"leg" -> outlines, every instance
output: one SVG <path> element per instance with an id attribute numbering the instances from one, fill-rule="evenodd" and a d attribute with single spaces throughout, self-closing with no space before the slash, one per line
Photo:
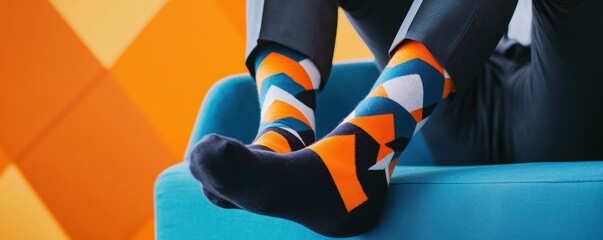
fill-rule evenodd
<path id="1" fill-rule="evenodd" d="M 423 133 L 439 164 L 447 165 L 545 161 L 594 160 L 603 158 L 603 127 L 598 127 L 603 120 L 603 111 L 592 111 L 599 108 L 600 91 L 603 87 L 603 81 L 598 81 L 600 75 L 596 70 L 600 64 L 598 60 L 603 54 L 603 29 L 587 27 L 603 25 L 603 19 L 596 17 L 603 4 L 599 1 L 565 1 L 535 0 L 534 4 L 531 52 L 522 54 L 524 59 L 505 59 L 509 56 L 493 56 L 479 74 L 472 88 L 441 105 L 423 129 Z M 499 60 L 507 61 L 502 66 Z"/>
<path id="2" fill-rule="evenodd" d="M 463 92 L 475 83 L 477 75 L 484 64 L 488 60 L 505 31 L 516 6 L 517 0 L 506 1 L 502 0 L 475 0 L 465 1 L 443 0 L 418 0 L 413 3 L 412 13 L 415 17 L 404 23 L 398 33 L 391 48 L 393 51 L 405 38 L 423 43 L 451 75 L 459 92 Z"/>
<path id="3" fill-rule="evenodd" d="M 390 59 L 389 50 L 392 43 L 414 0 L 349 0 L 347 1 L 341 1 L 341 6 L 344 10 L 349 20 L 366 45 L 368 46 L 375 58 L 375 61 L 380 70 L 384 69 Z"/>
<path id="4" fill-rule="evenodd" d="M 314 115 L 316 90 L 322 85 L 321 76 L 328 76 L 331 66 L 337 18 L 337 2 L 332 0 L 297 1 L 273 0 L 255 1 L 247 1 L 247 65 L 252 75 L 256 78 L 261 108 L 261 123 L 256 139 L 250 147 L 255 150 L 265 150 L 285 153 L 297 150 L 314 142 Z M 203 185 L 203 192 L 210 201 L 219 206 L 226 208 L 236 208 L 236 206 Z"/>
<path id="5" fill-rule="evenodd" d="M 435 165 L 468 165 L 497 164 L 507 162 L 514 157 L 509 146 L 508 135 L 513 128 L 509 127 L 508 115 L 506 109 L 512 108 L 507 102 L 517 99 L 515 93 L 504 86 L 513 81 L 520 82 L 526 80 L 530 61 L 530 53 L 529 48 L 524 47 L 511 40 L 504 39 L 479 72 L 473 85 L 469 90 L 443 101 L 430 117 L 430 121 L 422 129 L 422 133 L 434 157 Z"/>
<path id="6" fill-rule="evenodd" d="M 405 21 L 392 45 L 392 50 L 405 39 L 411 39 L 424 43 L 427 47 L 444 66 L 454 81 L 457 93 L 452 98 L 444 102 L 434 113 L 433 117 L 425 126 L 422 131 L 437 163 L 443 165 L 481 164 L 499 162 L 506 158 L 507 149 L 501 148 L 505 143 L 502 111 L 503 105 L 500 92 L 496 90 L 499 86 L 496 64 L 490 64 L 488 61 L 506 29 L 518 1 L 505 1 L 481 0 L 459 1 L 446 0 L 438 1 L 423 0 L 414 2 L 409 15 L 414 14 L 412 21 Z"/>
<path id="7" fill-rule="evenodd" d="M 338 4 L 337 0 L 307 0 L 303 1 L 289 0 L 247 0 L 247 57 L 246 64 L 252 75 L 255 75 L 255 55 L 256 47 L 263 42 L 273 42 L 296 51 L 309 58 L 317 67 L 321 76 L 326 79 L 329 75 L 334 48 L 337 20 L 337 10 Z"/>
<path id="8" fill-rule="evenodd" d="M 498 18 L 486 19 L 490 22 L 475 21 L 477 15 L 471 14 L 481 8 L 490 8 L 487 12 L 498 7 L 495 2 L 484 5 L 478 1 L 459 4 L 453 12 L 439 19 L 429 19 L 452 4 L 435 1 L 389 0 L 372 1 L 360 0 L 350 0 L 341 4 L 348 17 L 374 55 L 377 64 L 382 70 L 390 59 L 390 47 L 395 48 L 403 40 L 407 38 L 433 42 L 436 38 L 442 42 L 431 43 L 432 47 L 439 49 L 439 55 L 451 55 L 454 49 L 456 55 L 466 51 L 466 47 L 451 44 L 457 42 L 479 42 L 479 48 L 469 48 L 476 51 L 471 58 L 487 60 L 506 27 L 507 17 L 513 7 L 513 1 L 503 4 Z M 500 92 L 501 64 L 507 65 L 508 60 L 501 63 L 502 57 L 497 57 L 480 66 L 476 62 L 484 62 L 476 59 L 474 63 L 461 61 L 475 67 L 459 70 L 458 72 L 475 72 L 468 85 L 472 86 L 461 90 L 462 94 L 456 94 L 453 100 L 447 101 L 437 109 L 426 127 L 422 130 L 435 157 L 436 163 L 440 165 L 458 165 L 500 162 L 510 156 L 502 146 L 505 142 L 503 121 L 496 120 L 502 117 L 502 97 Z M 432 36 L 419 36 L 428 29 L 436 28 L 442 22 L 448 22 L 457 26 L 467 26 L 466 29 L 446 25 L 446 33 L 441 33 L 445 30 L 431 31 Z M 453 73 L 458 67 L 448 66 Z M 476 33 L 482 33 L 483 36 L 475 37 Z M 446 17 L 456 21 L 445 21 Z M 477 44 L 464 44 L 472 46 Z M 461 82 L 464 77 L 460 76 Z M 460 59 L 465 57 L 455 57 Z"/>
<path id="9" fill-rule="evenodd" d="M 507 89 L 514 94 L 514 98 L 509 100 L 507 112 L 510 127 L 509 142 L 513 149 L 514 156 L 508 161 L 515 162 L 551 161 L 599 160 L 603 158 L 603 112 L 600 105 L 603 86 L 600 71 L 603 53 L 603 20 L 600 16 L 600 12 L 603 7 L 603 1 L 589 0 L 568 0 L 564 1 L 534 0 L 532 44 L 532 61 L 526 81 L 510 82 Z"/>
<path id="10" fill-rule="evenodd" d="M 452 89 L 451 80 L 444 78 L 444 70 L 422 44 L 410 40 L 401 46 L 377 81 L 371 92 L 343 122 L 323 139 L 304 149 L 287 154 L 278 154 L 268 151 L 254 151 L 234 140 L 214 135 L 206 137 L 193 149 L 191 167 L 193 173 L 210 191 L 215 192 L 237 205 L 252 212 L 289 219 L 298 222 L 319 233 L 330 236 L 351 236 L 367 231 L 378 221 L 393 167 L 412 136 L 424 122 L 439 101 L 448 95 Z"/>

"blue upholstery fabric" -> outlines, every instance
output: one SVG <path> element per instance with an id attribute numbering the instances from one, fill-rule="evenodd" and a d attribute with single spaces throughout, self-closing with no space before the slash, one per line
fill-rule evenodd
<path id="1" fill-rule="evenodd" d="M 377 228 L 355 239 L 603 239 L 603 162 L 532 163 L 486 166 L 447 167 L 429 166 L 433 164 L 432 156 L 422 137 L 419 133 L 410 143 L 394 173 L 383 218 Z M 286 220 L 252 214 L 241 210 L 227 210 L 216 207 L 206 200 L 201 191 L 200 185 L 189 172 L 186 162 L 167 168 L 157 179 L 155 189 L 156 234 L 158 239 L 319 239 L 325 238 Z M 235 138 L 247 143 L 254 139 L 259 119 L 259 107 L 254 83 L 250 77 L 241 75 L 228 78 L 217 83 L 207 95 L 200 112 L 190 142 L 189 149 L 207 133 L 217 133 Z M 317 121 L 317 138 L 322 137 L 343 119 L 367 93 L 378 73 L 372 62 L 336 64 L 328 83 L 318 96 Z"/>
<path id="2" fill-rule="evenodd" d="M 560 163 L 532 163 L 486 166 L 457 167 L 399 166 L 395 170 L 384 214 L 378 226 L 374 230 L 353 239 L 567 239 L 601 239 L 603 235 L 603 162 L 564 162 Z M 158 179 L 155 191 L 157 239 L 320 239 L 325 238 L 286 220 L 252 214 L 241 210 L 227 210 L 216 207 L 206 200 L 201 192 L 200 185 L 191 175 L 185 162 L 167 169 Z"/>

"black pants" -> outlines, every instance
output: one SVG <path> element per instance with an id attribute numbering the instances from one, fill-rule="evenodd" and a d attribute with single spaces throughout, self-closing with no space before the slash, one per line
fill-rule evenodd
<path id="1" fill-rule="evenodd" d="M 425 44 L 451 76 L 457 88 L 457 93 L 439 106 L 422 130 L 437 162 L 443 165 L 479 164 L 540 161 L 588 160 L 603 159 L 603 112 L 601 107 L 603 92 L 603 76 L 598 72 L 603 62 L 603 19 L 600 12 L 603 8 L 603 0 L 533 0 L 532 47 L 527 49 L 501 38 L 504 34 L 517 0 L 349 0 L 340 2 L 351 22 L 372 51 L 380 68 L 386 64 L 393 49 L 406 39 L 416 40 Z M 301 52 L 314 61 L 324 78 L 330 71 L 336 28 L 338 2 L 334 0 L 249 0 L 248 5 L 248 63 L 253 62 L 253 50 L 259 40 L 276 42 Z"/>

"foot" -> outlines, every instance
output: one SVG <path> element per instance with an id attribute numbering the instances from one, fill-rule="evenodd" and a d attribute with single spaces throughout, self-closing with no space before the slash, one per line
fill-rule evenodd
<path id="1" fill-rule="evenodd" d="M 327 236 L 340 237 L 357 235 L 373 227 L 379 217 L 387 188 L 386 175 L 384 171 L 370 171 L 362 173 L 362 177 L 358 178 L 355 169 L 346 167 L 342 169 L 337 169 L 346 165 L 354 165 L 356 156 L 361 157 L 371 151 L 366 151 L 353 154 L 354 151 L 341 151 L 348 147 L 353 149 L 356 139 L 371 139 L 366 134 L 360 133 L 356 135 L 347 135 L 327 137 L 322 144 L 314 149 L 308 148 L 288 154 L 280 154 L 268 151 L 249 150 L 246 146 L 235 140 L 217 135 L 206 136 L 193 150 L 190 168 L 194 176 L 211 192 L 218 193 L 234 205 L 255 213 L 288 219 L 299 223 L 314 231 Z M 369 141 L 356 147 L 368 150 L 378 148 L 378 143 Z M 359 130 L 353 124 L 340 127 L 341 134 Z M 332 178 L 329 171 L 337 171 L 337 178 Z M 340 196 L 339 187 L 347 192 L 345 196 Z M 367 170 L 370 166 L 364 164 L 359 166 Z M 365 192 L 362 188 L 370 190 Z"/>

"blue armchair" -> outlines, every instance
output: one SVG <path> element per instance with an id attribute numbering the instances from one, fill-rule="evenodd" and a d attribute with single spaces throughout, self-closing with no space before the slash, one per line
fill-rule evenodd
<path id="1" fill-rule="evenodd" d="M 417 134 L 407 148 L 393 174 L 384 214 L 378 226 L 369 232 L 353 238 L 362 239 L 595 239 L 603 239 L 603 162 L 561 162 L 452 167 L 434 166 L 431 154 L 421 135 Z M 221 209 L 208 202 L 202 194 L 200 183 L 189 173 L 187 162 L 183 162 L 166 169 L 156 180 L 155 191 L 156 239 L 325 239 L 302 226 L 286 220 L 253 214 L 242 210 Z M 259 106 L 254 81 L 248 75 L 239 75 L 224 79 L 214 85 L 204 101 L 191 137 L 188 150 L 206 134 L 216 133 L 238 139 L 248 144 L 254 138 L 259 120 Z M 317 138 L 324 136 L 344 118 L 367 93 L 379 72 L 371 62 L 335 64 L 327 86 L 318 95 L 318 107 L 316 111 Z"/>

